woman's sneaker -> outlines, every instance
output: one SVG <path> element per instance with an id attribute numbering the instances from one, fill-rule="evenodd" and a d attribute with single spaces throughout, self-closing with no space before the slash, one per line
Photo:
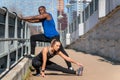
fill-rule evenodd
<path id="1" fill-rule="evenodd" d="M 83 67 L 80 67 L 76 72 L 76 73 L 78 76 L 82 76 L 83 71 Z"/>
<path id="2" fill-rule="evenodd" d="M 74 70 L 73 67 L 69 67 L 68 69 L 70 70 Z"/>

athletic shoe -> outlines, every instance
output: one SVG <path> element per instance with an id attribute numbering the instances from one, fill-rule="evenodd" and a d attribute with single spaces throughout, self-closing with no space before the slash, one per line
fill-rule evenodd
<path id="1" fill-rule="evenodd" d="M 73 67 L 69 67 L 68 69 L 70 70 L 74 70 Z"/>
<path id="2" fill-rule="evenodd" d="M 82 76 L 83 71 L 83 67 L 80 67 L 76 72 L 76 73 L 78 76 Z"/>
<path id="3" fill-rule="evenodd" d="M 35 57 L 35 55 L 33 54 L 31 54 L 31 57 Z"/>

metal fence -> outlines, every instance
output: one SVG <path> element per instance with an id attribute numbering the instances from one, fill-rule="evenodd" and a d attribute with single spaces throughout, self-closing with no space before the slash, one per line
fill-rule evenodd
<path id="1" fill-rule="evenodd" d="M 20 19 L 15 12 L 12 13 L 8 11 L 6 7 L 2 7 L 4 8 L 0 8 L 0 77 L 2 77 L 7 72 L 14 66 L 22 59 L 24 55 L 28 54 L 30 50 L 30 39 L 29 41 L 30 35 L 29 24 L 21 20 Z"/>

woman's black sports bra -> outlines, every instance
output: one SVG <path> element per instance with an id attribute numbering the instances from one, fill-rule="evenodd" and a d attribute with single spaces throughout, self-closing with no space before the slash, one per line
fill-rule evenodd
<path id="1" fill-rule="evenodd" d="M 47 60 L 48 60 L 53 57 L 57 54 L 57 51 L 55 51 L 55 52 L 51 54 L 49 50 L 48 49 L 47 56 Z M 42 61 L 43 55 L 42 57 L 42 52 L 41 52 L 34 58 L 40 61 Z"/>

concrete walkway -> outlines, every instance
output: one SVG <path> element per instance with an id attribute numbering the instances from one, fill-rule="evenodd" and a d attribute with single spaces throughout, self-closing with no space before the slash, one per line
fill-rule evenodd
<path id="1" fill-rule="evenodd" d="M 31 72 L 31 73 L 28 80 L 120 80 L 120 64 L 114 64 L 107 60 L 101 57 L 89 54 L 86 54 L 81 52 L 77 52 L 73 50 L 69 49 L 65 50 L 68 52 L 70 57 L 77 61 L 81 62 L 84 66 L 84 69 L 83 76 L 78 76 L 69 74 L 65 74 L 60 72 L 52 71 L 46 71 L 45 74 L 46 72 L 46 77 L 44 78 L 40 76 L 38 77 L 31 75 L 36 72 Z M 66 67 L 66 65 L 63 59 L 58 56 L 55 56 L 55 57 L 51 59 L 53 61 L 65 67 Z M 73 64 L 72 64 L 75 70 L 79 67 L 77 66 Z M 41 48 L 36 48 L 36 53 L 38 53 L 40 49 Z"/>

